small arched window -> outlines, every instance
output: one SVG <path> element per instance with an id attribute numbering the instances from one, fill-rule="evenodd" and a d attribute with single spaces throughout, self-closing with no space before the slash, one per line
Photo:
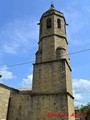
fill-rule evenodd
<path id="1" fill-rule="evenodd" d="M 52 27 L 52 23 L 51 18 L 48 18 L 46 22 L 47 28 L 51 28 Z"/>
<path id="2" fill-rule="evenodd" d="M 61 20 L 59 19 L 57 19 L 57 27 L 60 28 L 61 28 Z"/>

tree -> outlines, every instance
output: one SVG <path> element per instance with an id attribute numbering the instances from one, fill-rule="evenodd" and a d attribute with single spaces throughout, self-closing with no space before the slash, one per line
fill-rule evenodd
<path id="1" fill-rule="evenodd" d="M 84 106 L 82 105 L 81 104 L 80 111 L 82 114 L 85 113 L 86 113 L 87 117 L 86 115 L 86 120 L 90 120 L 90 103 L 88 103 L 88 104 Z"/>

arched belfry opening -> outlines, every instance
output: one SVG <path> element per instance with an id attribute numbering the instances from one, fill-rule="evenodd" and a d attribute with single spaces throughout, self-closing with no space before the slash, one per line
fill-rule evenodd
<path id="1" fill-rule="evenodd" d="M 61 29 L 61 21 L 58 17 L 57 22 L 57 27 Z"/>
<path id="2" fill-rule="evenodd" d="M 46 27 L 47 29 L 52 27 L 52 22 L 51 18 L 47 18 L 46 23 Z"/>

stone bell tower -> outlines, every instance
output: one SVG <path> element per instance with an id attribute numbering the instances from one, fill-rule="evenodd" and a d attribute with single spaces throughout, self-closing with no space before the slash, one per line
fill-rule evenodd
<path id="1" fill-rule="evenodd" d="M 50 9 L 43 14 L 40 20 L 39 27 L 40 25 L 39 39 L 38 46 L 38 50 L 36 53 L 36 61 L 34 65 L 33 76 L 33 82 L 32 93 L 36 94 L 37 95 L 43 95 L 44 97 L 42 101 L 42 102 L 47 104 L 43 111 L 46 112 L 50 111 L 54 113 L 66 113 L 69 115 L 66 117 L 55 117 L 51 119 L 54 120 L 75 120 L 75 118 L 70 116 L 73 112 L 74 114 L 74 108 L 72 90 L 71 70 L 71 68 L 69 63 L 68 48 L 68 44 L 66 36 L 66 22 L 63 13 L 62 13 L 55 9 L 54 5 L 52 4 Z M 44 120 L 48 120 L 45 118 L 41 119 Z M 43 109 L 42 106 L 41 109 Z"/>

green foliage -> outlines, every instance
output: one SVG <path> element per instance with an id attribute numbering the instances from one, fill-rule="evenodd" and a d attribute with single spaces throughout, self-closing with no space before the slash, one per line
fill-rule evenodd
<path id="1" fill-rule="evenodd" d="M 88 104 L 84 106 L 82 105 L 81 104 L 80 111 L 82 113 L 86 113 L 87 117 L 86 116 L 86 120 L 90 120 L 90 101 Z"/>

